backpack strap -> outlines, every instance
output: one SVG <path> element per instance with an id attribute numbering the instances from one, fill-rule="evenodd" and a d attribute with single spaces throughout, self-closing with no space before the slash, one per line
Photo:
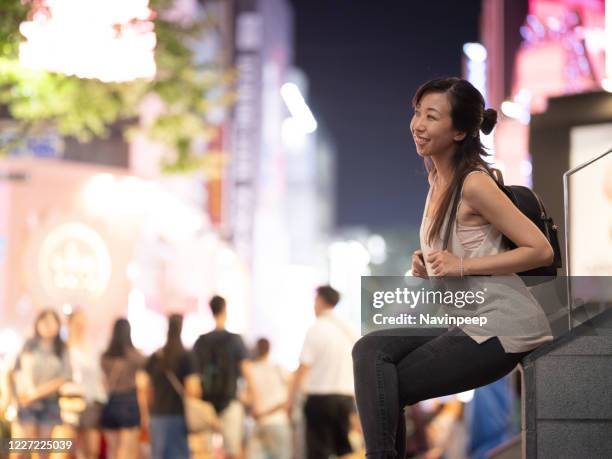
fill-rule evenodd
<path id="1" fill-rule="evenodd" d="M 459 200 L 461 196 L 461 192 L 459 191 L 462 185 L 464 178 L 462 178 L 458 185 L 457 189 L 454 191 L 450 214 L 445 226 L 445 234 L 444 236 L 442 250 L 447 250 L 450 241 L 451 231 L 454 221 L 456 217 Z"/>
<path id="2" fill-rule="evenodd" d="M 175 391 L 182 400 L 185 396 L 183 386 L 173 371 L 166 368 L 163 371 L 167 379 L 170 383 Z M 162 358 L 163 351 L 160 348 L 155 354 L 158 360 Z"/>
<path id="3" fill-rule="evenodd" d="M 462 197 L 462 190 L 464 182 L 468 175 L 474 172 L 480 171 L 485 173 L 490 176 L 499 187 L 503 186 L 503 179 L 501 176 L 501 172 L 497 169 L 493 169 L 493 173 L 481 167 L 468 169 L 458 183 L 457 187 L 454 192 L 450 212 L 450 214 L 445 226 L 445 234 L 444 234 L 442 250 L 447 250 L 450 240 L 451 233 L 457 214 L 459 203 Z"/>
<path id="4" fill-rule="evenodd" d="M 182 400 L 184 397 L 184 392 L 183 388 L 178 379 L 173 372 L 172 372 L 168 370 L 164 370 L 165 375 L 173 387 L 176 392 Z"/>

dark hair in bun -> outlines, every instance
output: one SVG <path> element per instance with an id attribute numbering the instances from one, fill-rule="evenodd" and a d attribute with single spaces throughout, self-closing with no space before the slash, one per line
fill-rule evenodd
<path id="1" fill-rule="evenodd" d="M 485 134 L 489 134 L 493 129 L 497 122 L 497 111 L 493 109 L 489 108 L 484 110 L 482 123 L 479 129 Z"/>

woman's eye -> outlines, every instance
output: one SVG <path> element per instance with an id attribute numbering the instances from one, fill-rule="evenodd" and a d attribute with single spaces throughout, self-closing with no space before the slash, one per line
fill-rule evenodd
<path id="1" fill-rule="evenodd" d="M 430 115 L 428 115 L 427 119 L 430 120 L 435 121 L 436 119 L 436 118 Z"/>

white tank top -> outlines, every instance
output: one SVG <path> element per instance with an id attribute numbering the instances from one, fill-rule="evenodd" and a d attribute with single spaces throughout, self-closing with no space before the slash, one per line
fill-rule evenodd
<path id="1" fill-rule="evenodd" d="M 551 330 L 543 310 L 519 276 L 512 274 L 503 276 L 468 276 L 456 282 L 462 282 L 461 289 L 476 292 L 486 288 L 484 304 L 478 306 L 477 311 L 448 306 L 449 313 L 456 316 L 470 316 L 487 317 L 486 325 L 464 325 L 459 327 L 479 344 L 493 337 L 498 337 L 506 353 L 513 353 L 529 351 L 553 339 Z M 505 251 L 502 241 L 503 235 L 491 224 L 472 227 L 458 224 L 456 217 L 451 224 L 451 236 L 447 249 L 457 257 L 473 258 L 497 254 Z M 442 250 L 443 240 L 437 237 L 430 246 L 426 241 L 427 230 L 432 221 L 426 217 L 431 193 L 431 186 L 427 198 L 420 230 L 421 249 L 426 260 L 428 254 L 435 250 Z M 432 268 L 426 261 L 428 275 L 433 276 Z M 451 214 L 449 208 L 441 235 Z M 480 170 L 471 172 L 487 173 Z"/>

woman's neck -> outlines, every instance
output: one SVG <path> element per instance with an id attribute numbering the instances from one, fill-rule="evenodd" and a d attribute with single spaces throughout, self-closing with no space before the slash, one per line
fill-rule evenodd
<path id="1" fill-rule="evenodd" d="M 44 348 L 45 349 L 50 349 L 53 347 L 55 338 L 42 338 L 42 336 L 39 340 L 40 346 Z"/>
<path id="2" fill-rule="evenodd" d="M 436 179 L 440 186 L 444 188 L 452 181 L 454 172 L 453 167 L 451 161 L 452 155 L 446 155 L 444 156 L 432 157 L 432 160 L 435 167 L 436 173 Z"/>

